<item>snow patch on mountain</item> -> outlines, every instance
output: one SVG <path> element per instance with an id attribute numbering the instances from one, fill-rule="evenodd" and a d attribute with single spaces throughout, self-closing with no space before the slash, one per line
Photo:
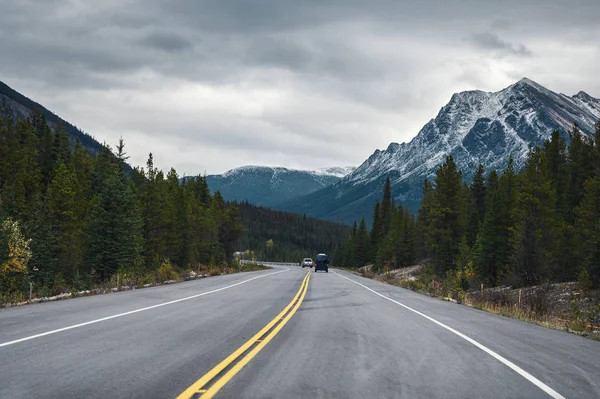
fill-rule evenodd
<path id="1" fill-rule="evenodd" d="M 294 169 L 282 167 L 259 166 L 255 165 L 248 165 L 232 169 L 225 172 L 220 176 L 228 177 L 242 176 L 249 173 L 271 173 L 275 176 L 282 174 L 293 172 L 308 173 L 318 176 L 331 176 L 341 178 L 346 176 L 355 170 L 355 166 L 321 168 L 314 170 L 308 170 Z"/>

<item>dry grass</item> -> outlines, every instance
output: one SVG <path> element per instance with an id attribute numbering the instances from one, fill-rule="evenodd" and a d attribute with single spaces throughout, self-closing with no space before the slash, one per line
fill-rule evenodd
<path id="1" fill-rule="evenodd" d="M 260 271 L 272 269 L 272 267 L 267 266 L 257 263 L 245 263 L 240 267 L 240 272 Z"/>

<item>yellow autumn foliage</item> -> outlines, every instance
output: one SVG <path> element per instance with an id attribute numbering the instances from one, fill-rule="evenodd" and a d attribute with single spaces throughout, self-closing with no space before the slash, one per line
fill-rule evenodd
<path id="1" fill-rule="evenodd" d="M 27 276 L 28 269 L 27 266 L 32 255 L 30 247 L 31 239 L 25 239 L 22 233 L 18 222 L 9 218 L 4 221 L 0 227 L 2 230 L 3 235 L 6 239 L 8 248 L 8 257 L 0 266 L 0 277 L 4 283 L 3 285 L 5 289 L 12 290 L 18 289 L 21 283 Z"/>

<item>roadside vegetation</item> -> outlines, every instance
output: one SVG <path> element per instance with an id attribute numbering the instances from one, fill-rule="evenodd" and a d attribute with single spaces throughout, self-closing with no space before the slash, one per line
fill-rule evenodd
<path id="1" fill-rule="evenodd" d="M 415 291 L 422 294 L 524 321 L 589 337 L 600 341 L 600 303 L 597 290 L 591 290 L 577 282 L 551 283 L 517 288 L 509 286 L 490 287 L 481 283 L 477 289 L 475 282 L 465 289 L 460 280 L 448 278 L 437 281 L 432 266 L 416 265 L 399 269 L 384 271 L 380 274 L 372 271 L 372 265 L 353 270 L 362 276 Z"/>
<path id="2" fill-rule="evenodd" d="M 370 230 L 364 218 L 355 227 L 343 251 L 343 264 L 356 269 L 371 264 L 362 274 L 396 282 L 395 270 L 418 264 L 423 265 L 417 278 L 398 279 L 397 284 L 419 291 L 442 297 L 501 314 L 583 332 L 595 331 L 599 324 L 600 276 L 600 122 L 593 137 L 584 137 L 576 126 L 565 136 L 556 131 L 543 146 L 531 149 L 526 164 L 517 173 L 511 159 L 503 170 L 486 173 L 482 164 L 477 168 L 471 183 L 466 184 L 452 157 L 448 156 L 443 164 L 438 167 L 432 181 L 424 181 L 422 205 L 416 215 L 392 200 L 390 179 L 385 182 L 382 201 L 375 203 Z M 553 295 L 561 300 L 550 300 Z"/>
<path id="3" fill-rule="evenodd" d="M 195 269 L 177 270 L 169 260 L 165 260 L 156 272 L 142 276 L 125 273 L 116 273 L 104 282 L 92 281 L 82 289 L 71 288 L 65 283 L 59 284 L 52 290 L 48 290 L 44 287 L 40 290 L 31 290 L 31 296 L 10 297 L 5 295 L 0 302 L 0 307 L 30 304 L 86 296 L 90 296 L 122 291 L 145 288 L 176 283 L 209 277 L 236 273 L 269 270 L 273 268 L 257 263 L 244 263 L 232 262 L 227 266 L 210 266 L 198 265 Z"/>

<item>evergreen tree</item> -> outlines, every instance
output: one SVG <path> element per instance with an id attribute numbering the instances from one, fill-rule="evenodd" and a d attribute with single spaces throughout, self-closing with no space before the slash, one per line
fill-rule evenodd
<path id="1" fill-rule="evenodd" d="M 445 161 L 436 171 L 434 201 L 430 216 L 431 220 L 428 233 L 437 272 L 444 276 L 446 272 L 455 268 L 459 245 L 464 231 L 461 213 L 464 209 L 463 202 L 463 188 L 461 183 L 462 177 L 461 173 L 457 168 L 452 156 L 448 156 Z"/>
<path id="2" fill-rule="evenodd" d="M 516 273 L 522 278 L 523 283 L 528 285 L 537 283 L 544 280 L 548 275 L 548 268 L 554 260 L 551 256 L 552 244 L 554 236 L 554 213 L 556 205 L 556 194 L 547 175 L 548 168 L 546 159 L 541 149 L 535 148 L 530 154 L 527 164 L 521 174 L 520 181 L 520 189 L 517 195 L 517 202 L 515 210 L 515 234 L 513 239 L 514 263 Z"/>
<path id="3" fill-rule="evenodd" d="M 580 243 L 579 250 L 579 256 L 582 261 L 582 270 L 586 270 L 593 283 L 596 287 L 600 285 L 600 200 L 600 175 L 590 179 L 585 183 L 584 190 L 584 196 L 580 206 L 576 209 L 578 232 L 577 236 Z"/>
<path id="4" fill-rule="evenodd" d="M 117 158 L 107 149 L 98 156 L 106 159 L 98 163 L 97 167 L 103 167 L 107 169 L 94 171 L 99 175 L 104 176 L 94 196 L 91 206 L 86 257 L 90 266 L 99 274 L 102 280 L 117 272 L 119 269 L 135 271 L 140 262 L 139 256 L 142 244 L 141 229 L 141 223 L 133 195 L 134 188 L 123 168 L 121 159 Z"/>
<path id="5" fill-rule="evenodd" d="M 503 234 L 502 205 L 501 195 L 499 191 L 498 174 L 493 170 L 488 177 L 487 192 L 487 208 L 482 227 L 478 236 L 474 253 L 475 267 L 481 279 L 491 285 L 495 285 L 500 274 L 504 258 L 502 240 L 506 239 Z"/>
<path id="6" fill-rule="evenodd" d="M 219 234 L 219 239 L 224 249 L 226 260 L 231 261 L 234 251 L 234 245 L 241 235 L 243 231 L 243 227 L 239 221 L 240 217 L 238 208 L 232 206 L 228 206 L 225 211 Z"/>
<path id="7" fill-rule="evenodd" d="M 55 167 L 53 153 L 54 135 L 48 125 L 42 112 L 38 109 L 34 109 L 30 114 L 29 118 L 34 129 L 35 133 L 38 138 L 38 162 L 41 172 L 41 178 L 42 190 L 45 192 L 50 183 Z"/>
<path id="8" fill-rule="evenodd" d="M 480 226 L 484 219 L 486 208 L 486 191 L 484 173 L 485 171 L 484 166 L 480 164 L 475 173 L 470 189 L 468 204 L 468 210 L 469 212 L 467 230 L 467 244 L 470 248 L 474 245 Z"/>
<path id="9" fill-rule="evenodd" d="M 354 266 L 359 267 L 365 266 L 369 262 L 370 258 L 370 243 L 369 234 L 366 225 L 365 219 L 363 215 L 355 236 L 354 240 Z"/>
<path id="10" fill-rule="evenodd" d="M 423 183 L 423 198 L 421 202 L 421 206 L 418 211 L 418 218 L 416 224 L 416 237 L 415 248 L 417 256 L 421 259 L 427 258 L 432 255 L 431 248 L 430 233 L 431 215 L 434 205 L 434 191 L 433 187 L 429 181 L 426 178 Z"/>
<path id="11" fill-rule="evenodd" d="M 396 265 L 404 267 L 414 264 L 416 255 L 416 249 L 415 245 L 416 241 L 415 237 L 416 231 L 415 219 L 413 213 L 409 209 L 405 209 L 402 221 L 404 225 L 403 229 L 402 244 L 399 252 L 400 256 L 399 255 L 400 263 Z"/>
<path id="12" fill-rule="evenodd" d="M 567 168 L 568 172 L 567 192 L 568 208 L 572 210 L 576 208 L 580 203 L 583 197 L 584 191 L 584 184 L 593 174 L 593 156 L 590 143 L 583 137 L 576 124 L 573 129 L 569 134 L 570 142 L 569 147 L 567 152 L 568 164 Z M 567 216 L 568 222 L 573 222 L 574 218 L 573 212 L 568 212 Z"/>
<path id="13" fill-rule="evenodd" d="M 385 237 L 389 231 L 391 222 L 392 213 L 393 211 L 392 202 L 391 183 L 388 175 L 385 182 L 383 192 L 383 197 L 381 205 L 381 226 L 380 237 Z"/>
<path id="14" fill-rule="evenodd" d="M 66 164 L 68 164 L 70 160 L 71 148 L 68 135 L 65 127 L 62 123 L 58 123 L 55 130 L 54 137 L 52 156 L 55 165 L 61 160 Z"/>
<path id="15" fill-rule="evenodd" d="M 381 210 L 379 201 L 376 201 L 374 208 L 372 221 L 373 221 L 371 232 L 371 245 L 372 253 L 370 254 L 371 262 L 374 262 L 377 254 L 377 251 L 383 230 L 381 215 Z"/>
<path id="16" fill-rule="evenodd" d="M 389 233 L 383 238 L 378 248 L 377 261 L 376 265 L 380 271 L 384 265 L 392 265 L 393 267 L 397 267 L 402 264 L 402 259 L 399 258 L 402 244 L 404 223 L 403 222 L 403 212 L 401 206 L 393 212 Z"/>
<path id="17" fill-rule="evenodd" d="M 560 135 L 559 131 L 553 131 L 551 138 L 544 143 L 544 153 L 546 161 L 547 172 L 551 185 L 555 188 L 556 194 L 557 216 L 565 219 L 568 217 L 569 207 L 566 188 L 568 179 L 567 158 L 567 153 L 565 140 Z"/>
<path id="18" fill-rule="evenodd" d="M 61 158 L 57 164 L 53 179 L 48 189 L 47 198 L 47 209 L 49 213 L 49 221 L 55 238 L 56 262 L 59 267 L 58 271 L 65 277 L 71 279 L 78 278 L 83 259 L 83 238 L 85 207 L 85 199 L 76 178 L 75 174 L 67 168 Z"/>

